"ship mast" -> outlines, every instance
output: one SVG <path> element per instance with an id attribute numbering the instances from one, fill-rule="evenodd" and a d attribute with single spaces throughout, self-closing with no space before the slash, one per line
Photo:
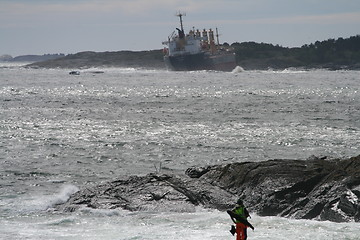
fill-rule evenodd
<path id="1" fill-rule="evenodd" d="M 178 16 L 180 18 L 180 22 L 181 30 L 182 31 L 184 32 L 183 25 L 182 16 L 186 16 L 186 14 L 185 13 L 181 13 L 180 11 L 175 15 Z"/>

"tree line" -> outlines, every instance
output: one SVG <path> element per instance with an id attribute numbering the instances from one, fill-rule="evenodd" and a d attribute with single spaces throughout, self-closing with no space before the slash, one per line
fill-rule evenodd
<path id="1" fill-rule="evenodd" d="M 314 43 L 304 45 L 300 47 L 290 48 L 280 46 L 266 43 L 246 42 L 240 43 L 236 42 L 230 45 L 234 48 L 236 54 L 236 58 L 238 65 L 249 68 L 287 68 L 291 67 L 322 68 L 339 69 L 343 68 L 348 69 L 360 69 L 360 35 L 356 35 L 348 38 L 329 39 L 324 41 L 317 41 Z M 225 46 L 230 44 L 224 43 Z"/>

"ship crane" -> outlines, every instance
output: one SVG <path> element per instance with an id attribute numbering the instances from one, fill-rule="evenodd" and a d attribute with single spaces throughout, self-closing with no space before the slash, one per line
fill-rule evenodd
<path id="1" fill-rule="evenodd" d="M 220 45 L 219 40 L 219 36 L 218 29 L 216 26 L 216 33 L 217 43 L 218 47 Z"/>

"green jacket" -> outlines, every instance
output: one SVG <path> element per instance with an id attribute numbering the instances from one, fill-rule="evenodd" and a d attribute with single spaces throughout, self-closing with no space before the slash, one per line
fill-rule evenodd
<path id="1" fill-rule="evenodd" d="M 227 210 L 227 212 L 230 216 L 233 221 L 233 222 L 237 223 L 241 223 L 249 227 L 254 230 L 254 228 L 251 223 L 248 222 L 247 219 L 250 215 L 246 208 L 245 207 L 241 205 L 237 205 L 233 210 Z"/>
<path id="2" fill-rule="evenodd" d="M 249 216 L 249 214 L 247 210 L 244 206 L 239 206 L 239 205 L 237 206 L 232 210 L 233 212 L 234 213 L 239 217 L 244 220 L 246 220 Z M 241 221 L 236 219 L 235 222 L 239 223 L 243 221 Z"/>

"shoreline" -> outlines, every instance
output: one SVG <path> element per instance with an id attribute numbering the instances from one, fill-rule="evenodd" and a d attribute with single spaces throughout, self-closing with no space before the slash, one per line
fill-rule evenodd
<path id="1" fill-rule="evenodd" d="M 97 67 L 113 67 L 136 68 L 167 70 L 163 58 L 162 50 L 152 50 L 150 51 L 141 51 L 137 52 L 131 51 L 105 52 L 93 52 L 89 51 L 85 52 L 81 52 L 54 59 L 39 62 L 35 62 L 27 65 L 24 67 L 33 68 L 40 68 L 51 69 L 55 68 L 66 69 L 85 69 Z M 283 70 L 291 68 L 296 69 L 310 70 L 315 69 L 324 69 L 332 71 L 339 70 L 360 70 L 360 64 L 346 65 L 342 65 L 333 63 L 302 65 L 298 63 L 294 66 L 290 61 L 289 63 L 276 61 L 276 59 L 264 58 L 259 58 L 255 59 L 248 59 L 237 61 L 237 65 L 242 67 L 245 70 L 267 70 L 271 69 L 278 70 Z"/>

